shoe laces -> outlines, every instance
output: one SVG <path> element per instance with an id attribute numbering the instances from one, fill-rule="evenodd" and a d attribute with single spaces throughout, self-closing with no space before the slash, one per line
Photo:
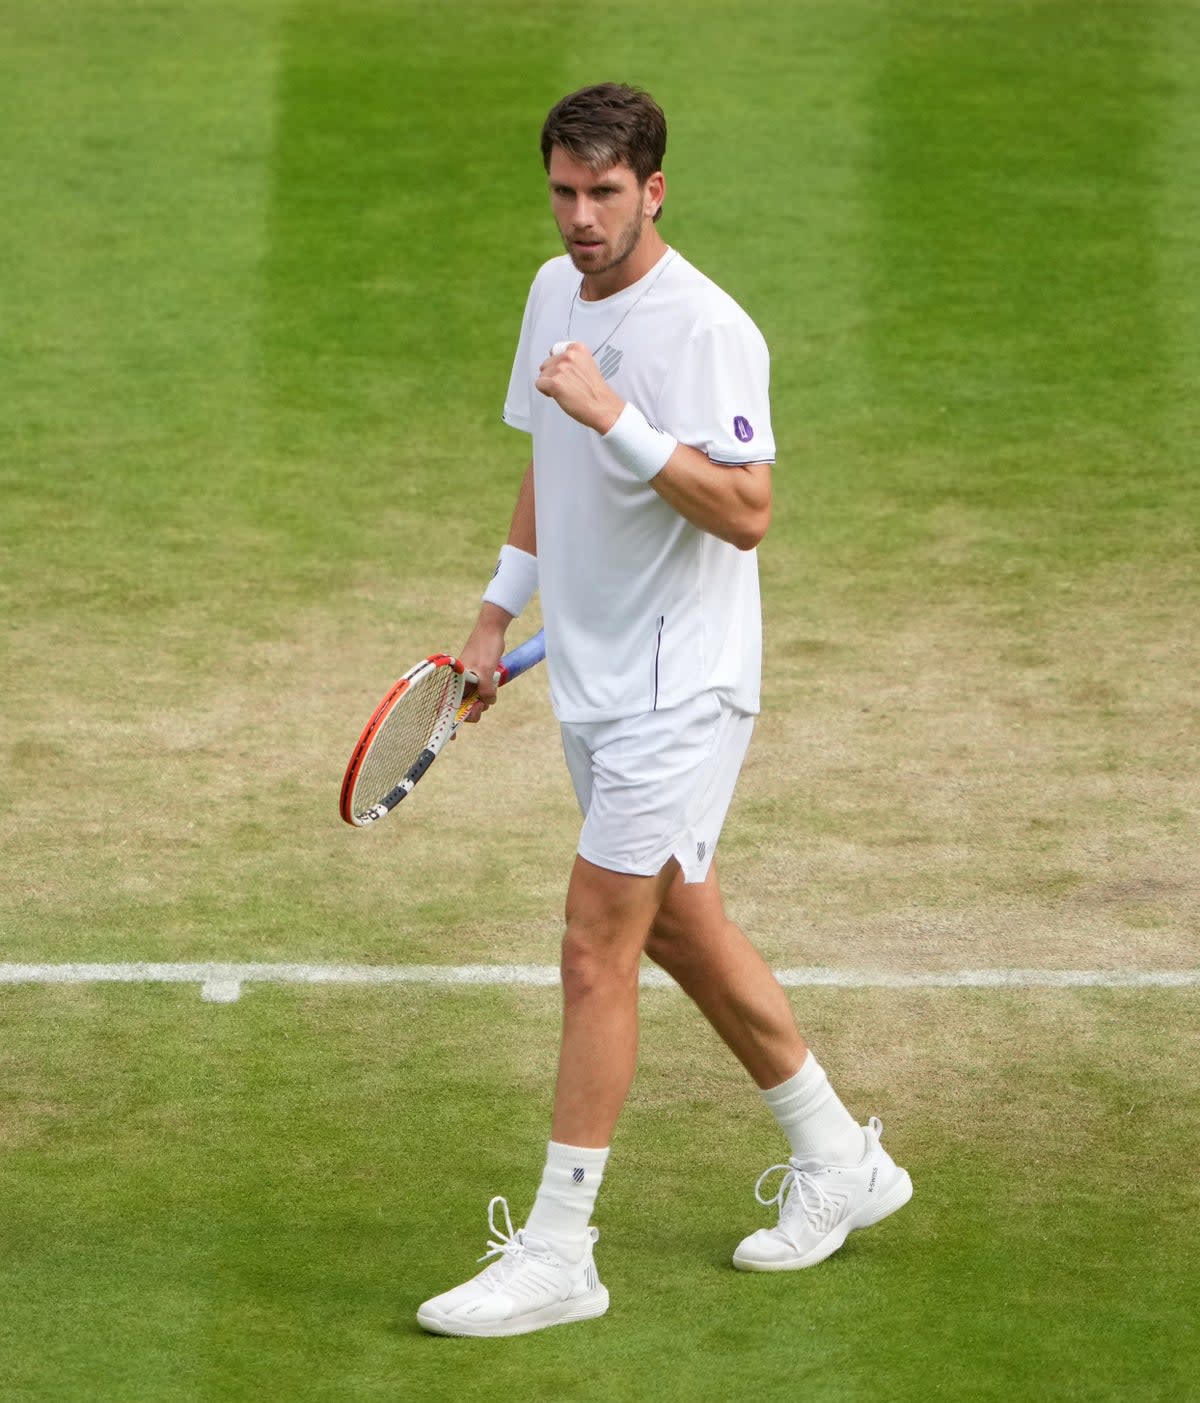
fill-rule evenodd
<path id="1" fill-rule="evenodd" d="M 829 1217 L 837 1208 L 836 1203 L 817 1181 L 813 1174 L 792 1162 L 772 1165 L 760 1175 L 755 1187 L 755 1199 L 765 1207 L 778 1205 L 782 1222 L 786 1210 L 799 1209 L 803 1216 L 815 1223 Z M 781 1173 L 782 1177 L 772 1194 L 764 1198 L 762 1187 L 776 1173 Z"/>
<path id="2" fill-rule="evenodd" d="M 522 1231 L 514 1230 L 507 1201 L 502 1195 L 491 1198 L 488 1209 L 489 1228 L 492 1235 L 488 1242 L 488 1251 L 478 1259 L 481 1263 L 493 1257 L 498 1257 L 502 1260 L 518 1256 L 527 1250 Z M 496 1220 L 496 1211 L 498 1205 L 503 1212 L 504 1228 L 498 1227 Z"/>
<path id="3" fill-rule="evenodd" d="M 496 1196 L 489 1203 L 488 1218 L 491 1235 L 486 1253 L 477 1260 L 492 1263 L 475 1279 L 493 1290 L 514 1293 L 519 1297 L 532 1299 L 560 1293 L 563 1264 L 551 1250 L 543 1250 L 526 1239 L 523 1229 L 514 1230 L 508 1205 L 504 1197 Z M 497 1207 L 502 1215 L 502 1226 L 496 1222 Z"/>

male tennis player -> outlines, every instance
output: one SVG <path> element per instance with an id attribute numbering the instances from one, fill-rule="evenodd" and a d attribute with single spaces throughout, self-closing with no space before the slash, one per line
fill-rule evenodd
<path id="1" fill-rule="evenodd" d="M 761 624 L 755 548 L 769 525 L 774 448 L 768 400 L 769 358 L 763 338 L 742 308 L 662 240 L 656 226 L 664 201 L 665 118 L 649 94 L 604 83 L 569 95 L 551 110 L 540 138 L 552 209 L 567 253 L 539 270 L 528 298 L 505 406 L 505 422 L 532 436 L 532 460 L 519 490 L 511 528 L 462 659 L 480 678 L 480 712 L 495 702 L 494 674 L 510 623 L 540 588 L 551 696 L 584 819 L 568 890 L 562 955 L 563 1025 L 551 1137 L 540 1187 L 524 1228 L 514 1231 L 504 1199 L 492 1199 L 490 1265 L 464 1284 L 424 1303 L 417 1319 L 430 1332 L 468 1336 L 512 1335 L 602 1315 L 609 1302 L 594 1261 L 591 1215 L 636 1059 L 639 964 L 644 951 L 690 995 L 753 1078 L 791 1150 L 773 1196 L 756 1198 L 779 1207 L 778 1224 L 747 1235 L 733 1253 L 733 1265 L 747 1271 L 787 1271 L 815 1264 L 837 1250 L 851 1230 L 874 1224 L 909 1200 L 912 1182 L 881 1146 L 878 1120 L 862 1127 L 843 1105 L 796 1028 L 787 997 L 756 950 L 726 915 L 712 858 L 759 707 Z"/>

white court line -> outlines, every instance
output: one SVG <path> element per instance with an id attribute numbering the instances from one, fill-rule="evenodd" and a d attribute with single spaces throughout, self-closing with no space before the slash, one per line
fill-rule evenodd
<path id="1" fill-rule="evenodd" d="M 171 983 L 199 984 L 202 998 L 210 1002 L 235 1002 L 246 983 L 391 985 L 416 984 L 455 986 L 555 986 L 560 978 L 555 965 L 417 965 L 383 966 L 263 963 L 0 964 L 0 984 Z M 774 971 L 784 987 L 885 988 L 1184 988 L 1200 986 L 1200 970 L 1097 970 L 989 968 L 952 971 L 879 971 L 802 967 Z M 674 981 L 661 970 L 644 969 L 640 977 L 642 987 L 674 988 Z"/>

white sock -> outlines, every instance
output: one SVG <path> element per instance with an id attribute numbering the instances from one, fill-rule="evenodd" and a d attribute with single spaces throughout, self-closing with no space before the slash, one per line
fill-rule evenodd
<path id="1" fill-rule="evenodd" d="M 543 1175 L 536 1199 L 525 1225 L 527 1235 L 543 1241 L 569 1260 L 580 1260 L 586 1248 L 588 1228 L 610 1149 L 576 1147 L 550 1141 Z"/>
<path id="2" fill-rule="evenodd" d="M 776 1087 L 759 1092 L 787 1138 L 793 1158 L 839 1165 L 855 1165 L 862 1160 L 867 1146 L 863 1130 L 838 1098 L 823 1069 L 810 1051 L 800 1069 L 794 1076 Z"/>

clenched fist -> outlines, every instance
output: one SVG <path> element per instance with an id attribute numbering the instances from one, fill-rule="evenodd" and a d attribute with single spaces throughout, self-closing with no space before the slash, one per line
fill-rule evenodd
<path id="1" fill-rule="evenodd" d="M 625 403 L 608 385 L 601 374 L 589 349 L 582 342 L 560 342 L 555 344 L 549 357 L 541 364 L 535 387 L 542 394 L 555 400 L 568 415 L 602 435 L 608 432 L 621 414 Z"/>

